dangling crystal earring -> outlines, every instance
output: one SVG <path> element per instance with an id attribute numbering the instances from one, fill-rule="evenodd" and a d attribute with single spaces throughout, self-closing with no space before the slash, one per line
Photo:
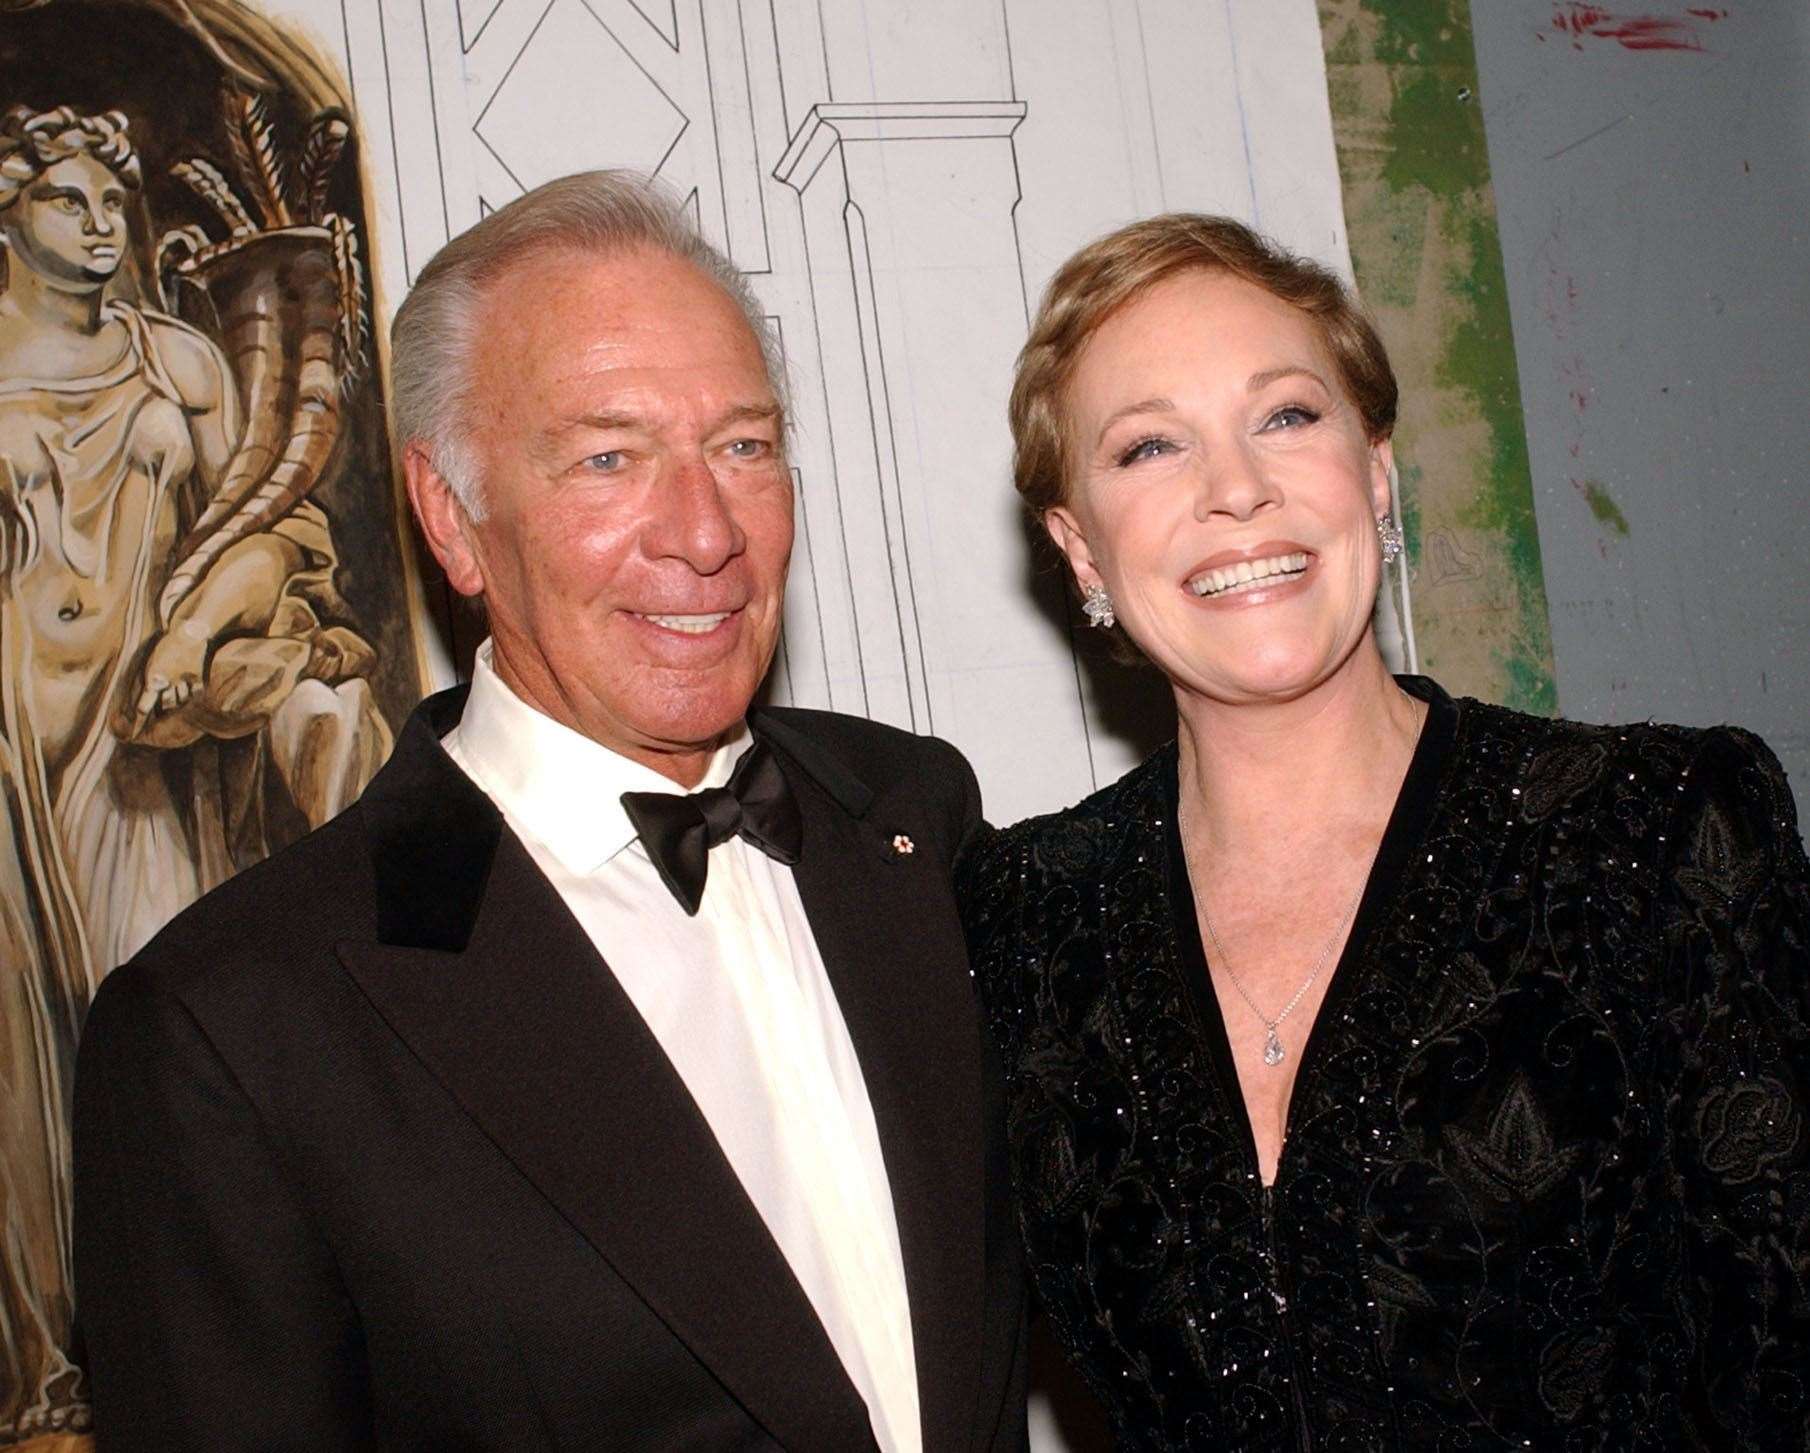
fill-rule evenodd
<path id="1" fill-rule="evenodd" d="M 1098 628 L 1112 628 L 1117 622 L 1109 593 L 1098 582 L 1085 586 L 1082 608 L 1090 626 Z"/>
<path id="2" fill-rule="evenodd" d="M 1390 515 L 1386 513 L 1377 519 L 1376 524 L 1381 551 L 1382 560 L 1385 566 L 1393 564 L 1404 551 L 1404 536 L 1401 527 L 1395 523 Z"/>

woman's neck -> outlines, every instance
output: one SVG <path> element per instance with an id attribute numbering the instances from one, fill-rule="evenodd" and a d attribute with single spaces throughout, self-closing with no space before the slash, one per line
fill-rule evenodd
<path id="1" fill-rule="evenodd" d="M 23 266 L 15 256 L 8 259 L 8 277 L 4 292 L 0 292 L 0 306 L 28 324 L 71 331 L 91 336 L 99 332 L 105 289 L 100 285 L 72 288 L 58 285 Z"/>
<path id="2" fill-rule="evenodd" d="M 1425 706 L 1399 689 L 1372 641 L 1366 641 L 1328 680 L 1294 700 L 1235 705 L 1178 693 L 1180 780 L 1183 818 L 1191 838 L 1219 853 L 1243 851 L 1258 843 L 1274 845 L 1304 830 L 1308 812 L 1316 824 L 1376 825 L 1388 818 L 1418 737 Z"/>

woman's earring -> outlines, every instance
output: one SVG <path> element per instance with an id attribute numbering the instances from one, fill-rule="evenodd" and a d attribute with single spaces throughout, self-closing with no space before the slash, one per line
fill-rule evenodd
<path id="1" fill-rule="evenodd" d="M 1381 551 L 1382 560 L 1385 566 L 1393 564 L 1404 551 L 1404 536 L 1401 527 L 1393 521 L 1391 515 L 1385 514 L 1377 519 L 1376 524 Z"/>
<path id="2" fill-rule="evenodd" d="M 1085 586 L 1082 610 L 1090 625 L 1097 628 L 1110 628 L 1115 625 L 1116 619 L 1110 595 L 1102 585 L 1094 583 Z"/>

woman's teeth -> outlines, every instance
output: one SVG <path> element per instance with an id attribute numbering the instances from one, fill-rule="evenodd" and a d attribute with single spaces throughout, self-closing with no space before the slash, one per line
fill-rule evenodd
<path id="1" fill-rule="evenodd" d="M 1187 581 L 1187 588 L 1198 597 L 1210 597 L 1267 584 L 1277 584 L 1301 575 L 1308 565 L 1305 551 L 1239 562 L 1231 565 L 1205 570 Z"/>
<path id="2" fill-rule="evenodd" d="M 666 629 L 688 634 L 704 634 L 716 628 L 730 616 L 728 612 L 700 615 L 673 615 L 645 614 L 643 618 Z"/>

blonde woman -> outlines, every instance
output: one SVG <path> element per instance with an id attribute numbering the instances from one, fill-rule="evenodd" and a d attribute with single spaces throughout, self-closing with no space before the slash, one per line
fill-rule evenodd
<path id="1" fill-rule="evenodd" d="M 1740 730 L 1589 726 L 1523 716 L 1387 672 L 1371 627 L 1380 577 L 1402 541 L 1387 512 L 1396 384 L 1378 337 L 1334 278 L 1226 219 L 1168 215 L 1132 225 L 1087 247 L 1056 274 L 1020 359 L 1012 403 L 1017 486 L 1072 570 L 1090 619 L 1123 635 L 1171 683 L 1178 740 L 1077 807 L 989 836 L 967 854 L 962 884 L 975 971 L 1007 1072 L 1009 1132 L 1022 1227 L 1044 1312 L 1130 1449 L 1804 1449 L 1810 1438 L 1810 877 L 1781 769 L 1760 741 Z"/>

